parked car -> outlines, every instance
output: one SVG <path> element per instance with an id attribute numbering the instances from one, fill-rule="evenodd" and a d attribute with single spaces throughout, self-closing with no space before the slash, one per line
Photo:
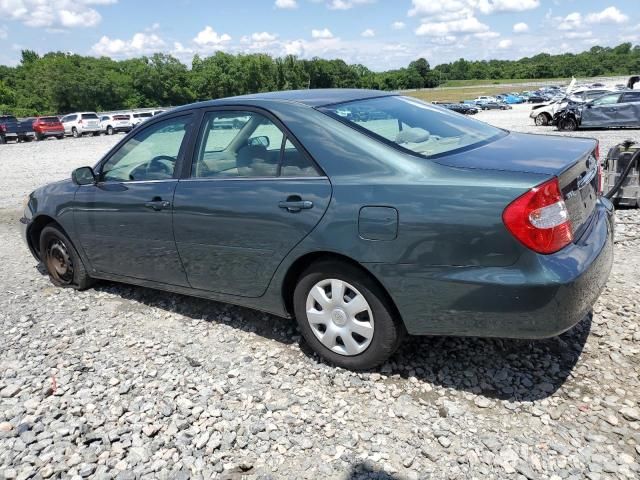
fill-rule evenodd
<path id="1" fill-rule="evenodd" d="M 132 115 L 132 119 L 131 121 L 134 128 L 146 121 L 154 116 L 153 112 L 134 112 Z"/>
<path id="2" fill-rule="evenodd" d="M 465 115 L 474 115 L 478 113 L 478 108 L 474 106 L 462 103 L 446 103 L 439 105 L 445 108 Z"/>
<path id="3" fill-rule="evenodd" d="M 640 127 L 640 90 L 629 90 L 629 91 L 609 93 L 585 103 L 570 103 L 562 110 L 556 112 L 556 123 L 559 130 L 576 130 L 580 128 L 603 128 Z"/>
<path id="4" fill-rule="evenodd" d="M 528 103 L 540 103 L 548 101 L 551 97 L 542 93 L 538 92 L 534 92 L 530 94 L 529 93 L 527 100 Z"/>
<path id="5" fill-rule="evenodd" d="M 76 138 L 84 135 L 91 134 L 95 136 L 99 135 L 101 131 L 100 120 L 98 116 L 95 112 L 79 112 L 67 115 L 62 118 L 60 122 L 64 125 L 65 134 L 70 135 Z"/>
<path id="6" fill-rule="evenodd" d="M 38 140 L 43 140 L 52 136 L 60 139 L 64 138 L 65 134 L 64 127 L 57 116 L 41 116 L 34 119 L 32 124 L 35 135 Z"/>
<path id="7" fill-rule="evenodd" d="M 492 110 L 496 109 L 503 110 L 512 109 L 511 105 L 509 105 L 503 102 L 495 101 L 491 101 L 493 102 L 489 102 L 479 103 L 477 107 L 483 110 Z"/>
<path id="8" fill-rule="evenodd" d="M 495 102 L 497 101 L 496 97 L 492 96 L 478 96 L 474 101 L 477 105 L 488 102 Z"/>
<path id="9" fill-rule="evenodd" d="M 123 132 L 127 133 L 133 129 L 133 127 L 130 114 L 105 114 L 100 116 L 100 123 L 101 131 L 108 135 L 112 135 L 116 133 Z"/>
<path id="10" fill-rule="evenodd" d="M 511 133 L 412 98 L 381 91 L 329 89 L 265 93 L 185 105 L 142 124 L 93 166 L 75 169 L 71 179 L 39 188 L 29 195 L 21 222 L 23 234 L 31 253 L 44 264 L 54 285 L 87 289 L 95 279 L 107 279 L 215 299 L 297 319 L 303 338 L 321 357 L 344 368 L 367 369 L 384 362 L 399 345 L 405 332 L 415 335 L 461 335 L 536 338 L 558 335 L 586 317 L 607 281 L 613 259 L 613 206 L 599 194 L 597 141 L 590 139 Z M 239 130 L 215 129 L 217 118 L 250 118 Z M 361 121 L 359 112 L 383 112 L 386 120 Z M 351 120 L 337 111 L 350 111 Z"/>
<path id="11" fill-rule="evenodd" d="M 0 144 L 3 144 L 9 141 L 14 141 L 19 142 L 23 141 L 28 142 L 35 139 L 35 133 L 33 130 L 33 120 L 18 120 L 14 115 L 0 115 Z"/>

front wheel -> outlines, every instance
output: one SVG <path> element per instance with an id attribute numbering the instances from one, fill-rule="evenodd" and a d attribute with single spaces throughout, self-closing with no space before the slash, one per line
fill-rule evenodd
<path id="1" fill-rule="evenodd" d="M 573 118 L 567 118 L 562 120 L 561 120 L 558 125 L 560 130 L 571 131 L 576 131 L 578 126 L 576 120 Z"/>
<path id="2" fill-rule="evenodd" d="M 109 135 L 113 135 L 114 133 L 113 127 L 112 126 L 108 126 L 106 130 L 106 134 Z"/>
<path id="3" fill-rule="evenodd" d="M 302 334 L 311 348 L 324 359 L 335 365 L 352 370 L 365 370 L 378 366 L 389 358 L 397 349 L 404 334 L 404 328 L 398 319 L 394 319 L 393 309 L 389 304 L 383 291 L 367 273 L 349 264 L 333 261 L 326 261 L 313 264 L 300 277 L 294 292 L 294 312 Z"/>
<path id="4" fill-rule="evenodd" d="M 547 126 L 549 122 L 549 118 L 548 117 L 545 113 L 540 113 L 542 114 L 538 114 L 535 118 L 535 125 L 538 126 Z"/>
<path id="5" fill-rule="evenodd" d="M 42 231 L 40 237 L 40 258 L 48 272 L 51 282 L 58 287 L 68 287 L 80 290 L 88 288 L 95 282 L 89 275 L 81 259 L 72 243 L 69 239 L 58 227 L 50 225 L 45 227 Z"/>

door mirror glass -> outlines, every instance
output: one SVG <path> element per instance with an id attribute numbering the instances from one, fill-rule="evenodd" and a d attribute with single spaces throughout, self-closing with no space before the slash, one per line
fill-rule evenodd
<path id="1" fill-rule="evenodd" d="M 258 146 L 269 147 L 270 145 L 270 141 L 268 136 L 264 135 L 263 136 L 259 136 L 253 137 L 248 140 L 248 145 L 253 146 Z"/>
<path id="2" fill-rule="evenodd" d="M 96 178 L 94 172 L 92 168 L 87 166 L 88 167 L 82 167 L 75 169 L 72 173 L 72 179 L 74 183 L 81 186 L 84 185 L 90 185 L 96 183 Z"/>

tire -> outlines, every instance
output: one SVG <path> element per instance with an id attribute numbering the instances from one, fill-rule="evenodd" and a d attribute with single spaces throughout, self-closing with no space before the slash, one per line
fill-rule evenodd
<path id="1" fill-rule="evenodd" d="M 65 136 L 63 135 L 65 134 L 61 135 L 60 135 L 56 137 L 58 140 L 63 140 Z"/>
<path id="2" fill-rule="evenodd" d="M 45 138 L 45 136 L 41 134 L 36 134 L 36 137 L 35 137 L 37 141 L 43 141 Z"/>
<path id="3" fill-rule="evenodd" d="M 6 142 L 5 138 L 3 138 L 5 137 L 0 135 L 0 145 L 5 144 Z"/>
<path id="4" fill-rule="evenodd" d="M 538 126 L 547 126 L 549 123 L 549 116 L 545 113 L 540 113 L 542 114 L 538 114 L 535 118 L 535 125 Z"/>
<path id="5" fill-rule="evenodd" d="M 93 132 L 93 134 L 91 135 L 95 136 L 93 137 L 100 136 L 100 132 Z"/>
<path id="6" fill-rule="evenodd" d="M 559 129 L 559 130 L 570 131 L 576 131 L 577 129 L 577 123 L 575 119 L 571 118 L 566 118 L 568 119 L 561 120 L 558 125 Z"/>
<path id="7" fill-rule="evenodd" d="M 73 137 L 75 138 L 79 138 L 81 135 L 76 128 L 77 127 L 73 127 L 71 131 Z"/>
<path id="8" fill-rule="evenodd" d="M 106 135 L 113 135 L 114 133 L 113 127 L 112 126 L 108 126 L 106 130 Z"/>
<path id="9" fill-rule="evenodd" d="M 51 282 L 58 287 L 71 288 L 82 290 L 89 288 L 95 282 L 89 275 L 81 259 L 72 243 L 66 235 L 56 226 L 49 225 L 44 228 L 40 235 L 40 257 L 42 262 L 47 270 Z"/>
<path id="10" fill-rule="evenodd" d="M 383 363 L 396 351 L 404 336 L 405 330 L 399 319 L 394 318 L 393 309 L 389 304 L 383 291 L 367 273 L 358 268 L 346 263 L 335 261 L 323 261 L 311 265 L 300 276 L 294 291 L 293 302 L 295 315 L 302 334 L 308 345 L 321 357 L 334 365 L 351 370 L 366 370 L 371 369 Z M 335 302 L 326 293 L 322 296 L 319 289 L 322 284 L 331 291 L 332 286 L 342 283 L 342 300 Z M 348 303 L 344 299 L 356 300 L 359 295 L 358 304 L 367 307 L 356 308 L 353 315 L 349 314 Z M 314 299 L 319 297 L 325 305 L 325 309 Z M 324 344 L 320 338 L 326 335 L 328 331 L 333 333 L 328 335 Z M 349 334 L 349 340 L 345 342 L 341 337 Z M 352 331 L 350 327 L 358 328 L 358 332 Z M 311 318 L 308 313 L 316 313 Z M 309 318 L 318 320 L 312 323 Z"/>

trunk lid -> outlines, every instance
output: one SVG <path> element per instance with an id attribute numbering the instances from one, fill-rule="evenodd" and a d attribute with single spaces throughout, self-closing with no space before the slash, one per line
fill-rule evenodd
<path id="1" fill-rule="evenodd" d="M 572 232 L 577 239 L 594 210 L 598 192 L 598 163 L 594 154 L 597 144 L 594 139 L 513 133 L 509 134 L 491 143 L 463 152 L 434 159 L 435 162 L 455 167 L 533 173 L 558 177 L 559 182 L 572 225 Z"/>

